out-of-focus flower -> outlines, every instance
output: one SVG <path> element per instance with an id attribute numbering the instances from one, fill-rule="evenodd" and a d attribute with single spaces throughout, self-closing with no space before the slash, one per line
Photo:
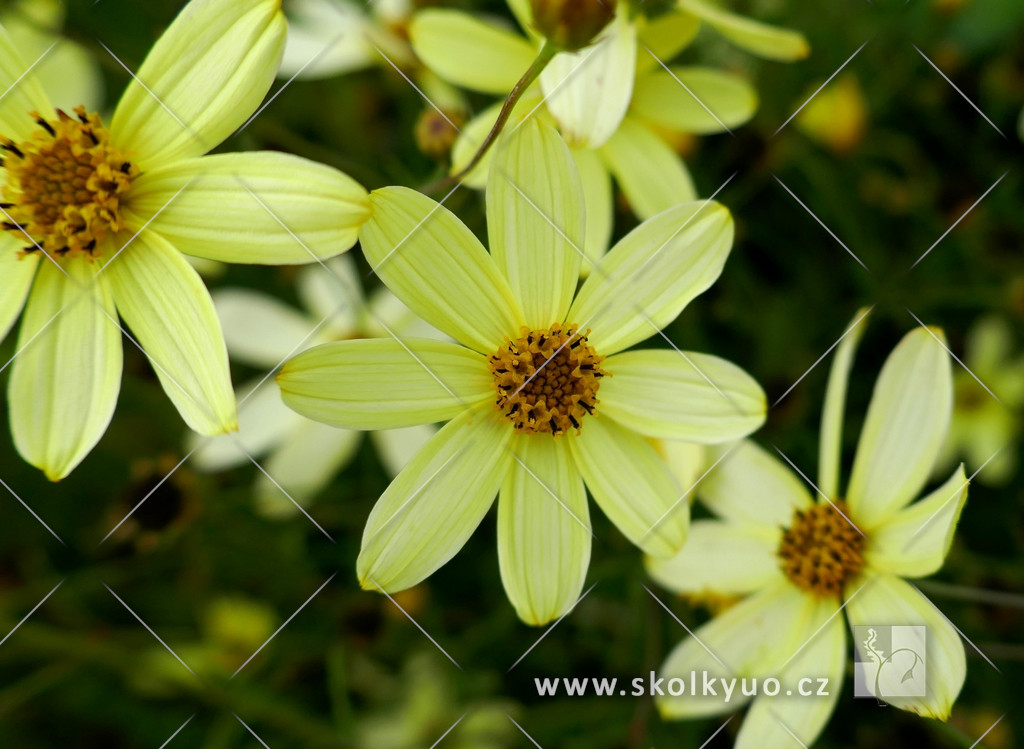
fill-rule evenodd
<path id="1" fill-rule="evenodd" d="M 441 340 L 445 337 L 414 314 L 384 287 L 380 289 L 365 301 L 354 262 L 345 255 L 326 261 L 329 271 L 318 265 L 301 269 L 297 281 L 299 297 L 306 310 L 299 311 L 262 292 L 231 288 L 216 291 L 213 295 L 231 358 L 265 371 L 274 368 L 292 354 L 326 342 L 366 337 L 417 336 Z M 193 465 L 200 470 L 216 471 L 250 463 L 250 458 L 259 459 L 267 474 L 258 471 L 254 494 L 261 511 L 272 516 L 287 516 L 299 511 L 275 483 L 302 506 L 306 506 L 333 477 L 353 459 L 361 441 L 361 432 L 335 428 L 306 418 L 283 405 L 278 389 L 255 379 L 238 388 L 239 401 L 251 394 L 240 410 L 238 433 L 210 438 L 190 436 L 188 450 L 195 449 Z M 386 470 L 394 477 L 436 430 L 427 424 L 375 432 L 370 435 Z"/>
<path id="2" fill-rule="evenodd" d="M 690 507 L 654 447 L 642 436 L 717 443 L 749 434 L 763 422 L 766 406 L 763 390 L 743 370 L 715 356 L 662 350 L 624 351 L 664 327 L 717 278 L 732 246 L 733 226 L 728 210 L 708 200 L 679 205 L 642 224 L 618 243 L 576 293 L 585 225 L 582 186 L 568 149 L 554 128 L 532 119 L 498 144 L 486 193 L 490 255 L 461 220 L 428 197 L 406 188 L 388 187 L 372 193 L 373 215 L 359 236 L 364 253 L 386 285 L 415 312 L 459 343 L 415 339 L 346 341 L 318 346 L 285 363 L 278 378 L 285 402 L 304 415 L 350 429 L 377 429 L 449 421 L 402 471 L 378 501 L 366 525 L 356 571 L 365 589 L 395 591 L 417 584 L 453 557 L 473 532 L 498 495 L 498 553 L 504 588 L 522 620 L 539 625 L 563 615 L 578 599 L 589 564 L 591 536 L 585 485 L 607 515 L 631 541 L 652 554 L 670 557 L 685 541 Z"/>
<path id="3" fill-rule="evenodd" d="M 122 367 L 121 317 L 149 358 L 166 393 L 191 429 L 212 435 L 236 429 L 236 410 L 223 338 L 208 291 L 182 253 L 240 263 L 303 263 L 344 252 L 352 245 L 369 209 L 365 190 L 342 172 L 279 152 L 204 155 L 234 132 L 258 106 L 273 80 L 286 33 L 278 1 L 192 0 L 156 43 L 118 103 L 108 131 L 98 115 L 78 106 L 74 116 L 54 107 L 5 30 L 0 27 L 0 145 L 3 169 L 0 173 L 0 335 L 6 335 L 25 306 L 8 392 L 11 430 L 18 453 L 52 480 L 62 479 L 89 453 L 108 426 L 118 397 Z"/>
<path id="4" fill-rule="evenodd" d="M 855 74 L 847 73 L 836 79 L 810 101 L 797 117 L 796 123 L 806 134 L 840 154 L 850 153 L 861 141 L 867 128 L 868 110 L 864 94 Z M 816 89 L 810 89 L 809 95 Z"/>
<path id="5" fill-rule="evenodd" d="M 848 334 L 838 348 L 831 372 L 822 420 L 819 483 L 822 498 L 815 502 L 803 482 L 780 461 L 748 440 L 735 445 L 699 488 L 700 498 L 720 519 L 695 521 L 687 545 L 673 559 L 646 559 L 651 576 L 667 587 L 682 593 L 710 592 L 748 596 L 703 626 L 674 649 L 658 673 L 668 679 L 705 671 L 717 678 L 777 678 L 785 692 L 755 696 L 737 739 L 737 747 L 786 746 L 794 738 L 807 747 L 818 737 L 835 707 L 845 669 L 846 645 L 842 609 L 852 625 L 920 625 L 927 629 L 927 642 L 911 643 L 927 661 L 925 697 L 895 696 L 906 670 L 891 663 L 878 670 L 879 682 L 865 685 L 878 697 L 899 708 L 945 721 L 966 677 L 965 653 L 958 633 L 933 604 L 904 579 L 928 576 L 942 567 L 967 496 L 968 483 L 961 465 L 941 487 L 912 503 L 928 479 L 948 427 L 952 403 L 952 372 L 940 329 L 919 329 L 908 333 L 889 356 L 876 382 L 845 495 L 839 493 L 840 446 L 847 380 L 860 330 Z M 656 698 L 662 714 L 672 718 L 702 717 L 732 711 L 750 700 L 751 693 L 726 701 L 719 696 L 689 694 Z M 828 696 L 807 696 L 799 691 L 799 679 L 828 678 Z"/>
<path id="6" fill-rule="evenodd" d="M 1013 477 L 1017 467 L 1016 448 L 1024 407 L 1024 353 L 1014 344 L 1014 334 L 1009 324 L 1001 318 L 992 316 L 977 321 L 967 333 L 964 360 L 969 372 L 960 367 L 954 374 L 954 406 L 952 424 L 939 464 L 940 469 L 951 466 L 957 457 L 962 456 L 971 472 L 978 471 L 976 481 L 991 486 L 1003 485 Z"/>
<path id="7" fill-rule="evenodd" d="M 699 0 L 681 0 L 665 14 L 647 18 L 642 7 L 619 2 L 616 17 L 593 44 L 577 52 L 558 54 L 520 101 L 506 127 L 512 130 L 524 117 L 535 114 L 557 124 L 569 144 L 583 178 L 587 209 L 586 253 L 595 260 L 607 249 L 613 223 L 612 175 L 639 217 L 644 220 L 672 206 L 697 197 L 690 175 L 672 147 L 673 133 L 718 133 L 745 123 L 756 110 L 758 96 L 742 76 L 704 67 L 666 65 L 695 38 L 702 21 L 747 50 L 771 59 L 792 60 L 805 56 L 809 48 L 801 35 L 743 18 Z M 534 28 L 528 0 L 509 0 L 509 5 L 526 36 L 454 9 L 426 9 L 415 14 L 409 28 L 414 50 L 429 68 L 454 85 L 489 94 L 507 95 L 537 55 L 544 41 Z M 452 174 L 466 168 L 498 116 L 501 104 L 489 108 L 467 124 L 453 151 Z M 487 177 L 487 156 L 467 176 L 467 183 L 481 188 Z"/>

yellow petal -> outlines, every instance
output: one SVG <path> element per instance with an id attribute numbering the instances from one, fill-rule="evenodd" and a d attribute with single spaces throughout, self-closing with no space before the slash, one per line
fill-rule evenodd
<path id="1" fill-rule="evenodd" d="M 38 127 L 30 115 L 35 110 L 48 119 L 54 116 L 52 107 L 36 76 L 30 71 L 30 66 L 38 61 L 38 56 L 34 59 L 25 61 L 4 27 L 0 25 L 0 93 L 3 93 L 3 104 L 0 108 L 0 133 L 16 141 L 28 139 Z"/>
<path id="2" fill-rule="evenodd" d="M 192 0 L 159 38 L 121 97 L 110 126 L 112 143 L 124 150 L 134 152 L 144 172 L 182 158 L 200 156 L 216 147 L 255 112 L 273 82 L 284 46 L 286 27 L 279 0 L 247 0 L 243 2 L 224 2 L 220 0 Z"/>
<path id="3" fill-rule="evenodd" d="M 36 255 L 29 255 L 19 259 L 17 252 L 22 246 L 10 234 L 0 235 L 0 278 L 4 279 L 0 285 L 0 342 L 4 339 L 21 312 L 30 289 L 40 258 Z"/>
<path id="4" fill-rule="evenodd" d="M 584 195 L 586 222 L 583 250 L 585 258 L 580 267 L 581 276 L 589 275 L 593 267 L 597 265 L 608 250 L 612 233 L 614 217 L 613 195 L 610 175 L 596 150 L 585 148 L 574 148 L 571 152 L 579 173 Z"/>
<path id="5" fill-rule="evenodd" d="M 659 67 L 659 61 L 667 63 L 689 45 L 696 36 L 700 28 L 700 21 L 694 15 L 672 9 L 651 19 L 644 18 L 638 29 L 637 76 Z"/>
<path id="6" fill-rule="evenodd" d="M 679 8 L 693 14 L 713 27 L 721 34 L 738 46 L 754 54 L 768 59 L 790 61 L 805 58 L 810 52 L 810 48 L 805 38 L 798 32 L 765 24 L 730 12 L 703 0 L 676 0 Z"/>
<path id="7" fill-rule="evenodd" d="M 231 386 L 226 346 L 210 295 L 198 274 L 177 250 L 156 233 L 149 231 L 138 236 L 130 246 L 106 264 L 103 273 L 109 282 L 118 311 L 145 352 L 165 392 L 190 428 L 202 434 L 213 435 L 237 429 L 235 398 Z"/>
<path id="8" fill-rule="evenodd" d="M 355 243 L 359 229 L 369 216 L 369 201 L 365 189 L 341 171 L 298 157 L 274 152 L 248 152 L 187 159 L 147 172 L 133 182 L 128 198 L 127 218 L 134 227 L 147 224 L 187 254 L 225 262 L 251 264 L 305 264 L 345 252 Z"/>
<path id="9" fill-rule="evenodd" d="M 16 448 L 25 460 L 43 471 L 50 480 L 57 481 L 68 475 L 87 455 L 103 435 L 112 417 L 120 386 L 122 367 L 121 335 L 107 278 L 94 278 L 96 267 L 82 258 L 58 265 L 48 260 L 42 264 L 29 297 L 21 327 L 8 390 L 11 428 Z"/>
<path id="10" fill-rule="evenodd" d="M 486 196 L 488 236 L 492 256 L 507 279 L 514 295 L 520 300 L 527 325 L 533 329 L 541 329 L 564 320 L 578 283 L 584 240 L 585 219 L 582 186 L 569 150 L 554 128 L 533 119 L 501 139 L 496 146 Z"/>
<path id="11" fill-rule="evenodd" d="M 698 134 L 716 133 L 733 129 L 749 121 L 756 111 L 758 104 L 758 97 L 752 85 L 744 77 L 710 68 L 674 66 L 668 70 L 662 68 L 638 78 L 631 108 L 631 113 L 672 130 Z"/>

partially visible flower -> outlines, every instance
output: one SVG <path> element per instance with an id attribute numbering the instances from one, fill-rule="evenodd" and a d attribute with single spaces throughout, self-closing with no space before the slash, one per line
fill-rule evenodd
<path id="1" fill-rule="evenodd" d="M 228 349 L 233 359 L 267 371 L 277 366 L 289 355 L 323 343 L 354 338 L 416 335 L 440 340 L 444 336 L 418 318 L 384 287 L 364 301 L 355 263 L 345 255 L 325 262 L 330 272 L 317 265 L 302 269 L 297 279 L 299 297 L 306 309 L 301 312 L 264 293 L 240 289 L 219 289 L 212 295 L 223 327 Z M 279 390 L 258 378 L 238 387 L 238 400 L 249 399 L 240 409 L 239 433 L 209 438 L 190 436 L 188 450 L 196 449 L 191 461 L 198 470 L 217 471 L 250 463 L 250 458 L 259 459 L 267 474 L 258 471 L 253 495 L 262 512 L 272 516 L 287 516 L 299 511 L 277 485 L 304 507 L 356 456 L 362 433 L 333 427 L 305 418 L 282 404 Z M 386 470 L 394 477 L 436 430 L 429 425 L 372 432 L 371 436 Z"/>
<path id="2" fill-rule="evenodd" d="M 671 144 L 675 133 L 713 134 L 746 123 L 757 109 L 757 95 L 743 77 L 705 67 L 665 66 L 694 39 L 703 21 L 746 50 L 773 59 L 791 60 L 805 56 L 809 48 L 801 35 L 738 16 L 698 0 L 681 0 L 665 14 L 647 18 L 644 7 L 619 0 L 615 18 L 591 45 L 577 52 L 557 54 L 513 111 L 507 130 L 534 112 L 557 125 L 570 145 L 583 179 L 587 209 L 586 255 L 595 261 L 609 245 L 613 218 L 612 175 L 640 219 L 647 219 L 673 206 L 697 198 L 693 182 Z M 409 28 L 414 50 L 428 67 L 450 83 L 484 93 L 506 96 L 537 55 L 544 41 L 534 28 L 528 0 L 507 0 L 526 37 L 458 10 L 429 8 L 415 14 Z M 489 108 L 465 126 L 453 152 L 452 174 L 466 167 L 497 118 L 501 104 Z M 487 176 L 487 155 L 466 177 L 469 184 L 482 188 Z"/>
<path id="3" fill-rule="evenodd" d="M 651 576 L 670 589 L 688 594 L 708 592 L 747 596 L 674 648 L 658 674 L 670 678 L 706 671 L 716 678 L 778 678 L 783 691 L 777 696 L 756 695 L 737 738 L 736 747 L 788 746 L 794 740 L 808 747 L 822 731 L 838 699 L 847 659 L 842 609 L 852 625 L 920 625 L 926 628 L 927 643 L 911 643 L 927 659 L 925 697 L 894 696 L 906 669 L 880 668 L 878 685 L 866 684 L 872 693 L 895 707 L 943 720 L 948 717 L 965 678 L 965 653 L 958 633 L 936 607 L 905 579 L 931 575 L 942 566 L 967 496 L 968 483 L 961 465 L 942 486 L 911 504 L 926 483 L 948 427 L 952 402 L 952 373 L 940 330 L 920 328 L 906 335 L 889 356 L 877 380 L 862 430 L 846 494 L 839 493 L 840 447 L 847 381 L 860 330 L 849 333 L 837 349 L 829 380 L 822 420 L 818 485 L 823 496 L 816 502 L 801 479 L 778 459 L 749 441 L 717 449 L 722 462 L 699 486 L 700 499 L 721 519 L 694 521 L 688 543 L 675 558 L 646 560 Z M 688 694 L 656 698 L 661 713 L 670 718 L 702 717 L 731 711 L 751 699 L 738 693 L 727 702 L 717 697 Z M 797 682 L 808 677 L 828 679 L 828 697 L 801 696 Z"/>
<path id="4" fill-rule="evenodd" d="M 959 367 L 954 374 L 954 407 L 951 428 L 938 467 L 951 466 L 957 457 L 962 456 L 972 473 L 981 469 L 976 476 L 980 483 L 997 486 L 1007 483 L 1013 476 L 1017 467 L 1016 444 L 1024 415 L 1024 353 L 1014 344 L 1014 332 L 1008 323 L 1000 317 L 991 316 L 978 320 L 967 333 L 964 361 L 969 372 Z"/>
<path id="5" fill-rule="evenodd" d="M 66 13 L 65 4 L 56 0 L 18 0 L 0 9 L 0 24 L 7 32 L 13 45 L 27 62 L 39 62 L 32 70 L 54 106 L 70 110 L 79 105 L 85 106 L 88 111 L 96 111 L 103 106 L 103 82 L 99 66 L 86 49 L 79 44 L 63 37 L 61 33 Z"/>
<path id="6" fill-rule="evenodd" d="M 416 313 L 459 343 L 418 339 L 345 341 L 316 347 L 285 363 L 278 378 L 285 403 L 306 416 L 351 429 L 378 429 L 448 421 L 387 488 L 369 517 L 356 570 L 364 588 L 393 592 L 417 584 L 454 556 L 479 524 L 498 494 L 498 556 L 505 590 L 523 621 L 539 625 L 566 613 L 578 598 L 589 566 L 591 535 L 585 485 L 610 519 L 632 542 L 654 555 L 670 556 L 685 542 L 690 507 L 664 463 L 644 436 L 714 443 L 749 434 L 763 422 L 766 406 L 763 391 L 741 368 L 713 356 L 664 350 L 625 351 L 664 327 L 719 276 L 732 244 L 733 226 L 729 212 L 712 201 L 678 205 L 645 222 L 616 244 L 577 292 L 585 219 L 580 178 L 565 143 L 552 127 L 532 119 L 498 144 L 486 193 L 489 254 L 466 226 L 444 207 L 414 190 L 388 186 L 371 194 L 372 216 L 359 235 L 363 252 L 385 284 Z"/>
<path id="7" fill-rule="evenodd" d="M 809 136 L 840 154 L 850 153 L 861 141 L 867 128 L 868 110 L 864 94 L 855 74 L 849 73 L 841 76 L 831 83 L 808 103 L 796 118 L 797 125 Z"/>
<path id="8" fill-rule="evenodd" d="M 68 475 L 104 434 L 116 404 L 122 371 L 122 318 L 151 362 L 166 393 L 191 429 L 211 436 L 237 428 L 225 345 L 208 291 L 182 253 L 239 263 L 305 263 L 348 250 L 369 210 L 365 189 L 332 168 L 278 152 L 203 155 L 229 137 L 259 105 L 274 78 L 284 41 L 285 22 L 277 0 L 192 0 L 157 42 L 120 99 L 108 129 L 98 115 L 78 106 L 72 116 L 53 106 L 3 28 L 0 33 L 0 149 L 3 153 L 0 192 L 0 336 L 6 335 L 25 306 L 8 389 L 11 430 L 18 453 L 54 481 Z"/>

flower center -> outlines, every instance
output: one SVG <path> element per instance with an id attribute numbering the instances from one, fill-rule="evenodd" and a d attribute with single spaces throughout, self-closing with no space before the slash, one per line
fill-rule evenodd
<path id="1" fill-rule="evenodd" d="M 6 171 L 6 182 L 3 186 L 0 219 L 3 229 L 27 244 L 21 252 L 22 256 L 40 251 L 59 257 L 82 255 L 97 257 L 97 245 L 109 234 L 122 230 L 125 224 L 120 214 L 121 197 L 139 171 L 122 152 L 110 145 L 108 133 L 97 114 L 86 114 L 83 106 L 75 109 L 77 119 L 58 109 L 56 120 L 48 121 L 36 113 L 31 114 L 41 129 L 21 144 L 0 136 L 0 164 Z"/>
<path id="2" fill-rule="evenodd" d="M 524 326 L 518 339 L 510 340 L 489 358 L 489 366 L 494 378 L 497 395 L 496 406 L 514 425 L 515 429 L 531 433 L 563 434 L 570 429 L 579 430 L 584 416 L 595 413 L 600 378 L 606 375 L 599 365 L 602 359 L 587 342 L 587 336 L 579 333 L 577 326 L 556 324 L 545 330 L 530 330 Z"/>
<path id="3" fill-rule="evenodd" d="M 845 580 L 859 571 L 864 563 L 862 552 L 865 539 L 850 522 L 845 502 L 838 500 L 832 504 L 825 502 L 816 505 L 809 510 L 797 511 L 791 526 L 784 534 L 778 552 L 782 569 L 786 576 L 801 589 L 822 597 L 838 595 Z"/>

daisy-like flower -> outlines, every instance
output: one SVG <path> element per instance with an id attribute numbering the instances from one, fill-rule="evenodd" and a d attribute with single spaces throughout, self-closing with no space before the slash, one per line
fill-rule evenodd
<path id="1" fill-rule="evenodd" d="M 670 143 L 682 133 L 695 134 L 717 133 L 747 122 L 757 108 L 757 94 L 743 77 L 709 68 L 665 65 L 692 41 L 703 21 L 745 49 L 768 58 L 790 60 L 806 56 L 809 47 L 799 33 L 767 26 L 697 0 L 681 0 L 666 13 L 647 19 L 642 7 L 619 1 L 616 17 L 591 46 L 577 52 L 557 54 L 513 111 L 510 126 L 534 111 L 556 123 L 569 144 L 583 178 L 587 209 L 587 254 L 595 259 L 607 248 L 612 229 L 613 207 L 611 176 L 615 179 L 641 220 L 696 197 L 691 177 Z M 414 15 L 410 30 L 413 48 L 421 60 L 445 80 L 467 89 L 506 96 L 529 66 L 545 41 L 534 29 L 528 0 L 509 0 L 509 6 L 527 37 L 454 9 L 426 9 Z M 453 174 L 467 166 L 499 115 L 500 104 L 488 109 L 465 126 L 453 150 Z M 470 185 L 482 186 L 488 175 L 486 157 L 466 177 Z"/>
<path id="2" fill-rule="evenodd" d="M 1011 479 L 1017 467 L 1016 446 L 1024 413 L 1024 354 L 1014 345 L 1014 331 L 1004 319 L 993 316 L 977 320 L 966 335 L 964 361 L 970 372 L 960 369 L 954 375 L 954 408 L 951 429 L 938 465 L 943 468 L 953 464 L 957 456 L 963 456 L 970 470 L 978 471 L 977 480 L 981 483 L 996 486 L 1003 485 Z"/>
<path id="3" fill-rule="evenodd" d="M 125 91 L 107 128 L 98 115 L 79 106 L 72 114 L 54 108 L 4 30 L 0 32 L 0 152 L 0 336 L 6 335 L 25 306 L 8 389 L 11 430 L 19 453 L 54 481 L 66 476 L 96 444 L 109 423 L 119 393 L 122 365 L 120 316 L 150 360 L 167 395 L 192 430 L 212 435 L 236 428 L 236 413 L 223 337 L 207 290 L 182 253 L 231 263 L 304 263 L 349 249 L 369 211 L 366 191 L 339 171 L 281 153 L 204 154 L 232 134 L 256 109 L 272 82 L 284 43 L 285 25 L 277 0 L 193 0 L 160 38 Z"/>
<path id="4" fill-rule="evenodd" d="M 407 465 L 376 503 L 365 529 L 356 571 L 364 588 L 395 592 L 417 584 L 452 557 L 480 523 L 498 493 L 498 551 L 503 584 L 522 620 L 538 625 L 565 613 L 578 598 L 589 564 L 591 529 L 584 485 L 622 534 L 651 554 L 668 557 L 683 546 L 690 510 L 670 472 L 644 435 L 714 443 L 750 433 L 762 423 L 767 405 L 761 388 L 737 366 L 712 356 L 668 350 L 624 351 L 660 330 L 719 276 L 731 246 L 734 225 L 726 209 L 710 201 L 676 206 L 641 225 L 616 244 L 577 292 L 585 220 L 580 179 L 567 146 L 554 129 L 532 119 L 498 144 L 486 196 L 490 254 L 458 218 L 430 198 L 407 188 L 387 187 L 371 193 L 372 217 L 360 232 L 361 247 L 377 274 L 408 307 L 458 343 L 417 339 L 343 341 L 316 347 L 285 363 L 278 378 L 286 404 L 308 417 L 351 429 L 383 429 L 444 421 L 448 422 Z"/>
<path id="5" fill-rule="evenodd" d="M 318 265 L 301 269 L 297 279 L 298 295 L 306 310 L 299 311 L 266 294 L 244 289 L 221 289 L 212 294 L 232 359 L 266 371 L 279 365 L 303 341 L 301 350 L 332 341 L 396 335 L 443 339 L 443 335 L 416 316 L 383 286 L 368 299 L 364 299 L 355 263 L 347 255 L 327 260 L 328 271 Z M 187 450 L 195 449 L 193 465 L 204 471 L 221 471 L 259 458 L 266 473 L 258 472 L 253 494 L 259 507 L 266 515 L 280 517 L 299 511 L 278 486 L 300 505 L 305 507 L 355 455 L 362 439 L 359 431 L 340 429 L 304 418 L 283 404 L 278 389 L 257 379 L 238 387 L 237 395 L 240 401 L 250 394 L 240 410 L 238 433 L 210 438 L 192 435 Z M 386 470 L 394 477 L 436 430 L 429 426 L 419 425 L 407 428 L 374 432 L 370 435 Z"/>
<path id="6" fill-rule="evenodd" d="M 965 679 L 965 654 L 959 635 L 937 608 L 904 578 L 918 578 L 937 572 L 946 556 L 966 497 L 968 483 L 961 465 L 942 486 L 912 504 L 928 479 L 948 427 L 952 403 L 952 373 L 941 330 L 920 328 L 906 335 L 885 362 L 874 389 L 845 495 L 839 492 L 840 445 L 846 388 L 859 328 L 849 333 L 837 350 L 825 399 L 820 447 L 819 500 L 814 502 L 803 481 L 775 457 L 748 441 L 739 442 L 697 489 L 700 498 L 720 519 L 694 521 L 689 542 L 673 559 L 647 558 L 649 573 L 665 587 L 686 594 L 715 593 L 747 597 L 704 625 L 672 651 L 658 674 L 670 678 L 706 670 L 718 678 L 779 679 L 781 695 L 756 695 L 737 738 L 737 747 L 790 746 L 794 738 L 807 747 L 818 737 L 835 707 L 845 670 L 846 646 L 842 610 L 852 625 L 918 625 L 926 627 L 926 642 L 912 645 L 926 660 L 926 696 L 896 696 L 906 669 L 889 664 L 879 670 L 879 685 L 867 684 L 872 693 L 896 707 L 945 721 Z M 737 689 L 731 700 L 698 694 L 658 697 L 659 710 L 668 718 L 703 717 L 731 711 L 751 700 Z M 800 678 L 827 679 L 827 697 L 800 696 Z"/>

